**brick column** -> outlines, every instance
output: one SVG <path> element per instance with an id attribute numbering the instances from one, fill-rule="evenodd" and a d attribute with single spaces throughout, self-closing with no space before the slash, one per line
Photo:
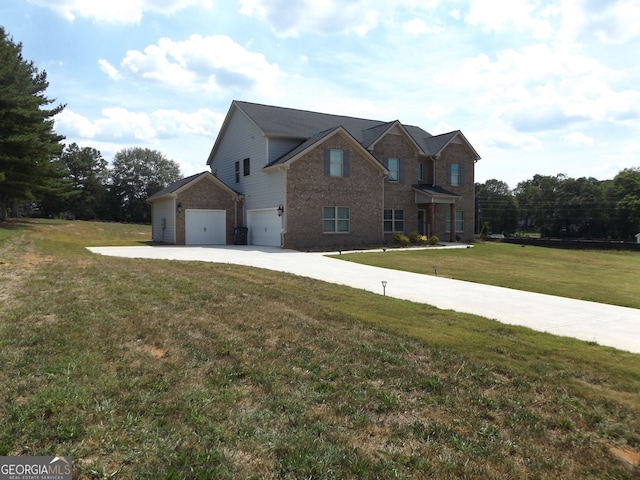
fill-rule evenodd
<path id="1" fill-rule="evenodd" d="M 430 203 L 429 206 L 429 235 L 431 236 L 435 235 L 436 230 L 435 230 L 436 208 L 436 204 L 434 203 Z"/>

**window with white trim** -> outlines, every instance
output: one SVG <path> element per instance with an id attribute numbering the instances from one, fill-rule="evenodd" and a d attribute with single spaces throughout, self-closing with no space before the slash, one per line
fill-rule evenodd
<path id="1" fill-rule="evenodd" d="M 240 163 L 241 162 L 237 161 L 235 163 L 235 183 L 239 183 L 240 181 Z"/>
<path id="2" fill-rule="evenodd" d="M 464 232 L 464 212 L 461 210 L 455 210 L 455 232 Z M 445 222 L 445 231 L 450 234 L 451 231 L 451 214 L 449 209 L 446 213 Z"/>
<path id="3" fill-rule="evenodd" d="M 423 179 L 423 163 L 419 162 L 417 164 L 417 179 L 418 181 L 422 181 Z"/>
<path id="4" fill-rule="evenodd" d="M 323 207 L 323 233 L 348 233 L 350 230 L 350 212 L 349 207 L 335 207 Z"/>
<path id="5" fill-rule="evenodd" d="M 383 227 L 385 233 L 404 232 L 404 210 L 400 209 L 384 209 Z"/>

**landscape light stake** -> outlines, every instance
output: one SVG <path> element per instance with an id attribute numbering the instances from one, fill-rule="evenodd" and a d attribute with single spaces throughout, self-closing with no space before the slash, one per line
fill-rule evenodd
<path id="1" fill-rule="evenodd" d="M 387 281 L 382 281 L 381 284 L 382 282 L 383 290 L 383 296 L 386 296 L 386 291 Z"/>
<path id="2" fill-rule="evenodd" d="M 437 265 L 435 265 L 433 266 L 434 274 L 437 277 L 438 276 L 437 269 L 438 268 Z"/>

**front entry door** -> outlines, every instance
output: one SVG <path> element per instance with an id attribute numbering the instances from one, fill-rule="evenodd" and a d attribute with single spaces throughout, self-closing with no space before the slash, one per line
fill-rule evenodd
<path id="1" fill-rule="evenodd" d="M 418 226 L 417 230 L 420 235 L 426 235 L 427 233 L 426 220 L 426 211 L 424 210 L 418 210 Z"/>

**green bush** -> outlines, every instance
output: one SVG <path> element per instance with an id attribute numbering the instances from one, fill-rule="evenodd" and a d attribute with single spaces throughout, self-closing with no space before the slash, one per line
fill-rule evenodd
<path id="1" fill-rule="evenodd" d="M 429 244 L 432 245 L 437 245 L 439 242 L 439 238 L 435 235 L 433 235 L 429 240 Z"/>
<path id="2" fill-rule="evenodd" d="M 489 223 L 486 221 L 485 221 L 482 226 L 480 233 L 480 237 L 484 240 L 486 240 L 488 238 L 489 234 Z"/>
<path id="3" fill-rule="evenodd" d="M 394 237 L 394 242 L 403 246 L 404 246 L 408 245 L 410 241 L 408 237 L 402 233 L 398 233 L 400 232 L 394 234 L 393 239 Z"/>
<path id="4" fill-rule="evenodd" d="M 428 240 L 426 236 L 422 235 L 418 232 L 414 231 L 409 234 L 409 241 L 414 244 L 419 244 L 423 245 L 427 244 Z"/>

